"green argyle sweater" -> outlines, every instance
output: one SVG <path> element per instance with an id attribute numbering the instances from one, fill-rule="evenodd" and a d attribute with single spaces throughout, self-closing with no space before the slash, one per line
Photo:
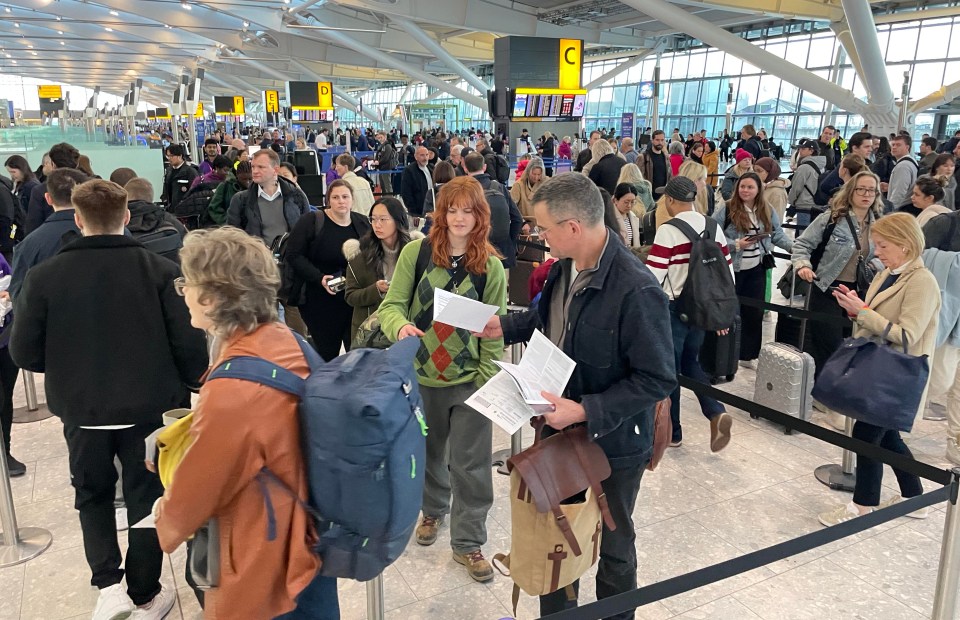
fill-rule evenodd
<path id="1" fill-rule="evenodd" d="M 503 339 L 477 339 L 465 330 L 438 323 L 431 323 L 423 338 L 415 362 L 419 384 L 429 387 L 442 387 L 473 382 L 479 387 L 499 371 L 492 361 L 502 359 Z M 394 343 L 401 328 L 411 323 L 424 311 L 432 317 L 434 292 L 436 288 L 449 288 L 453 273 L 449 270 L 436 266 L 431 262 L 419 283 L 414 283 L 416 263 L 422 241 L 417 239 L 407 244 L 402 250 L 388 291 L 378 310 L 382 331 Z M 505 272 L 499 259 L 491 255 L 486 264 L 487 276 L 482 303 L 498 306 L 500 315 L 506 314 L 506 283 Z M 477 301 L 478 295 L 471 278 L 467 277 L 453 292 Z"/>

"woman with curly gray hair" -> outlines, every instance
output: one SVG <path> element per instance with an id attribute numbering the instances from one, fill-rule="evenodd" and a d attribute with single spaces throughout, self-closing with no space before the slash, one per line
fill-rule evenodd
<path id="1" fill-rule="evenodd" d="M 205 594 L 205 614 L 209 617 L 238 618 L 340 618 L 335 579 L 318 576 L 319 560 L 307 542 L 315 535 L 311 519 L 303 507 L 308 498 L 307 476 L 302 453 L 297 398 L 258 383 L 234 378 L 215 378 L 202 385 L 191 428 L 192 444 L 183 456 L 172 481 L 155 508 L 157 533 L 163 550 L 171 554 L 209 520 L 216 519 L 220 530 L 220 584 Z M 194 231 L 185 238 L 181 254 L 183 277 L 174 281 L 177 292 L 185 298 L 193 326 L 206 331 L 211 338 L 213 368 L 234 357 L 251 356 L 265 359 L 306 378 L 311 368 L 294 334 L 277 317 L 277 294 L 281 276 L 270 250 L 260 241 L 233 227 Z M 257 475 L 266 467 L 299 497 L 299 501 L 278 485 L 261 486 Z M 277 536 L 267 541 L 268 526 Z"/>

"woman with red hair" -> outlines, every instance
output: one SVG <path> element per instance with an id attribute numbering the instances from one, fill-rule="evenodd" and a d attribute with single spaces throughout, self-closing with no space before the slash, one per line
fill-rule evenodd
<path id="1" fill-rule="evenodd" d="M 383 333 L 392 341 L 412 336 L 423 338 L 415 364 L 429 430 L 426 440 L 425 484 L 422 505 L 423 515 L 415 533 L 418 545 L 433 545 L 446 514 L 450 515 L 452 558 L 465 566 L 472 579 L 483 582 L 493 580 L 493 569 L 480 550 L 486 539 L 486 518 L 494 500 L 491 463 L 492 437 L 491 421 L 463 403 L 471 394 L 499 371 L 493 362 L 502 356 L 503 339 L 477 339 L 469 331 L 433 321 L 434 290 L 441 289 L 498 307 L 501 315 L 506 313 L 506 280 L 500 257 L 488 240 L 491 224 L 490 209 L 478 180 L 461 176 L 445 184 L 437 195 L 433 224 L 428 239 L 411 241 L 401 251 L 388 292 L 378 311 Z"/>

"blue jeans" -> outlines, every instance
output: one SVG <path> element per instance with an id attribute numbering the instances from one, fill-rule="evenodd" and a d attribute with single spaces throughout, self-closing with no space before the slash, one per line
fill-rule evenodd
<path id="1" fill-rule="evenodd" d="M 802 211 L 798 209 L 796 215 L 796 222 L 798 226 L 797 234 L 798 238 L 805 228 L 809 226 L 812 220 L 811 211 Z"/>
<path id="2" fill-rule="evenodd" d="M 698 328 L 692 327 L 681 320 L 675 310 L 675 302 L 670 301 L 671 325 L 677 374 L 686 376 L 696 381 L 709 383 L 710 377 L 703 370 L 699 362 L 699 355 L 704 339 L 704 331 Z M 682 430 L 680 420 L 680 387 L 678 386 L 671 395 L 671 416 L 673 424 L 672 440 L 676 442 L 682 440 Z M 703 415 L 708 419 L 712 419 L 725 411 L 724 405 L 716 400 L 698 393 L 697 395 Z"/>
<path id="3" fill-rule="evenodd" d="M 277 617 L 273 620 L 340 620 L 340 612 L 337 588 L 337 579 L 323 576 L 318 574 L 302 593 L 297 597 L 297 609 Z"/>

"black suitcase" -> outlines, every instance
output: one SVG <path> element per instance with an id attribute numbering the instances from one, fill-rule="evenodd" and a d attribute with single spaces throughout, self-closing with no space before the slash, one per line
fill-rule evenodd
<path id="1" fill-rule="evenodd" d="M 518 306 L 529 306 L 531 301 L 529 293 L 529 281 L 534 271 L 541 263 L 521 260 L 518 260 L 514 266 L 509 269 L 508 292 L 508 299 L 510 304 Z"/>
<path id="2" fill-rule="evenodd" d="M 710 384 L 717 384 L 732 381 L 736 374 L 738 368 L 741 338 L 741 318 L 737 315 L 734 325 L 727 335 L 719 336 L 713 331 L 707 331 L 700 352 L 699 358 L 701 367 L 711 377 Z"/>

